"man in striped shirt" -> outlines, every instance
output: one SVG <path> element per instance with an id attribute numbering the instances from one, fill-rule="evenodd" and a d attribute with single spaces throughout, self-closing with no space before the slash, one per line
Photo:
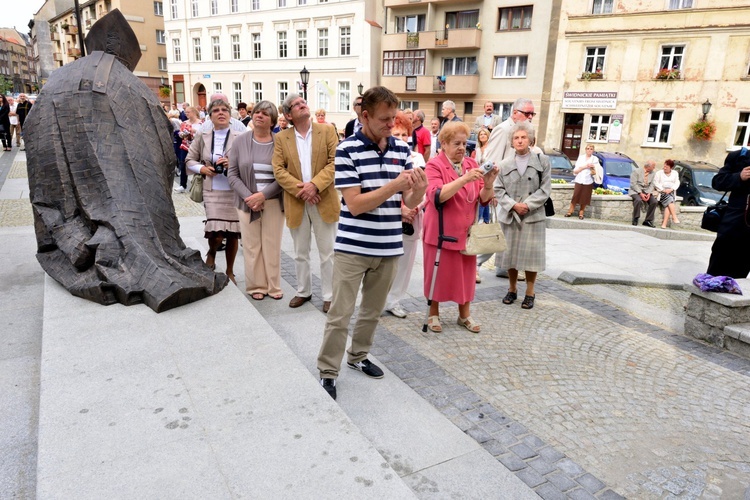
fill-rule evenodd
<path id="1" fill-rule="evenodd" d="M 422 169 L 412 169 L 409 146 L 405 143 L 390 136 L 398 106 L 398 97 L 385 87 L 372 87 L 362 97 L 362 129 L 339 144 L 336 151 L 335 166 L 335 187 L 341 191 L 343 198 L 336 240 L 333 276 L 333 297 L 318 358 L 321 384 L 332 398 L 337 399 L 335 383 L 346 347 L 349 322 L 354 310 L 359 289 L 362 283 L 362 297 L 358 318 L 353 330 L 351 348 L 347 351 L 347 366 L 373 378 L 383 378 L 383 371 L 367 359 L 379 318 L 385 306 L 386 299 L 396 273 L 398 257 L 403 254 L 401 211 L 401 200 L 409 209 L 417 206 L 423 198 L 427 185 L 427 177 Z"/>

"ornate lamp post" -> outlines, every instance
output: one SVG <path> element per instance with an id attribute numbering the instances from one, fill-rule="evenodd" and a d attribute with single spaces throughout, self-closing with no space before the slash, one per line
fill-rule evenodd
<path id="1" fill-rule="evenodd" d="M 309 82 L 309 78 L 310 72 L 303 65 L 303 70 L 300 71 L 300 75 L 303 91 L 303 97 L 307 102 L 307 87 Z"/>

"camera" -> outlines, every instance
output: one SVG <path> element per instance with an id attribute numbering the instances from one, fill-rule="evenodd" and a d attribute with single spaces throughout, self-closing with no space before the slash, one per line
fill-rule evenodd
<path id="1" fill-rule="evenodd" d="M 402 222 L 402 234 L 404 234 L 410 236 L 414 234 L 415 230 L 414 226 L 410 223 L 404 222 Z"/>
<path id="2" fill-rule="evenodd" d="M 224 174 L 225 174 L 225 169 L 223 165 L 221 164 L 215 164 L 213 165 L 215 173 L 219 175 Z"/>
<path id="3" fill-rule="evenodd" d="M 494 165 L 492 161 L 487 161 L 483 163 L 479 167 L 485 175 L 486 174 L 493 170 Z"/>

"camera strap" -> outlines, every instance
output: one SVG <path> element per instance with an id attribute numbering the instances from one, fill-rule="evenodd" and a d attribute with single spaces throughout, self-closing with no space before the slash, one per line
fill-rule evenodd
<path id="1" fill-rule="evenodd" d="M 212 130 L 211 146 L 212 158 L 212 163 L 213 161 L 213 157 L 216 153 L 215 148 L 214 150 L 215 144 L 215 130 L 216 129 Z M 229 129 L 227 129 L 227 134 L 224 140 L 221 153 L 221 156 L 224 156 L 224 153 L 226 149 L 226 145 L 228 141 L 229 135 Z"/>

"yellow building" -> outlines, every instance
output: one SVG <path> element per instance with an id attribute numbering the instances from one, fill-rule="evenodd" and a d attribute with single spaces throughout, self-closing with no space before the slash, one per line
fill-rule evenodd
<path id="1" fill-rule="evenodd" d="M 623 152 L 640 163 L 652 157 L 660 162 L 667 158 L 706 161 L 721 166 L 727 151 L 748 143 L 750 135 L 750 5 L 746 0 L 597 0 L 586 2 L 562 0 L 560 24 L 554 61 L 548 69 L 552 75 L 543 100 L 543 120 L 539 133 L 540 141 L 546 148 L 559 148 L 574 160 L 587 144 L 593 143 L 598 150 Z M 711 103 L 706 120 L 715 122 L 716 132 L 709 141 L 695 138 L 692 125 L 703 118 L 703 104 Z"/>

